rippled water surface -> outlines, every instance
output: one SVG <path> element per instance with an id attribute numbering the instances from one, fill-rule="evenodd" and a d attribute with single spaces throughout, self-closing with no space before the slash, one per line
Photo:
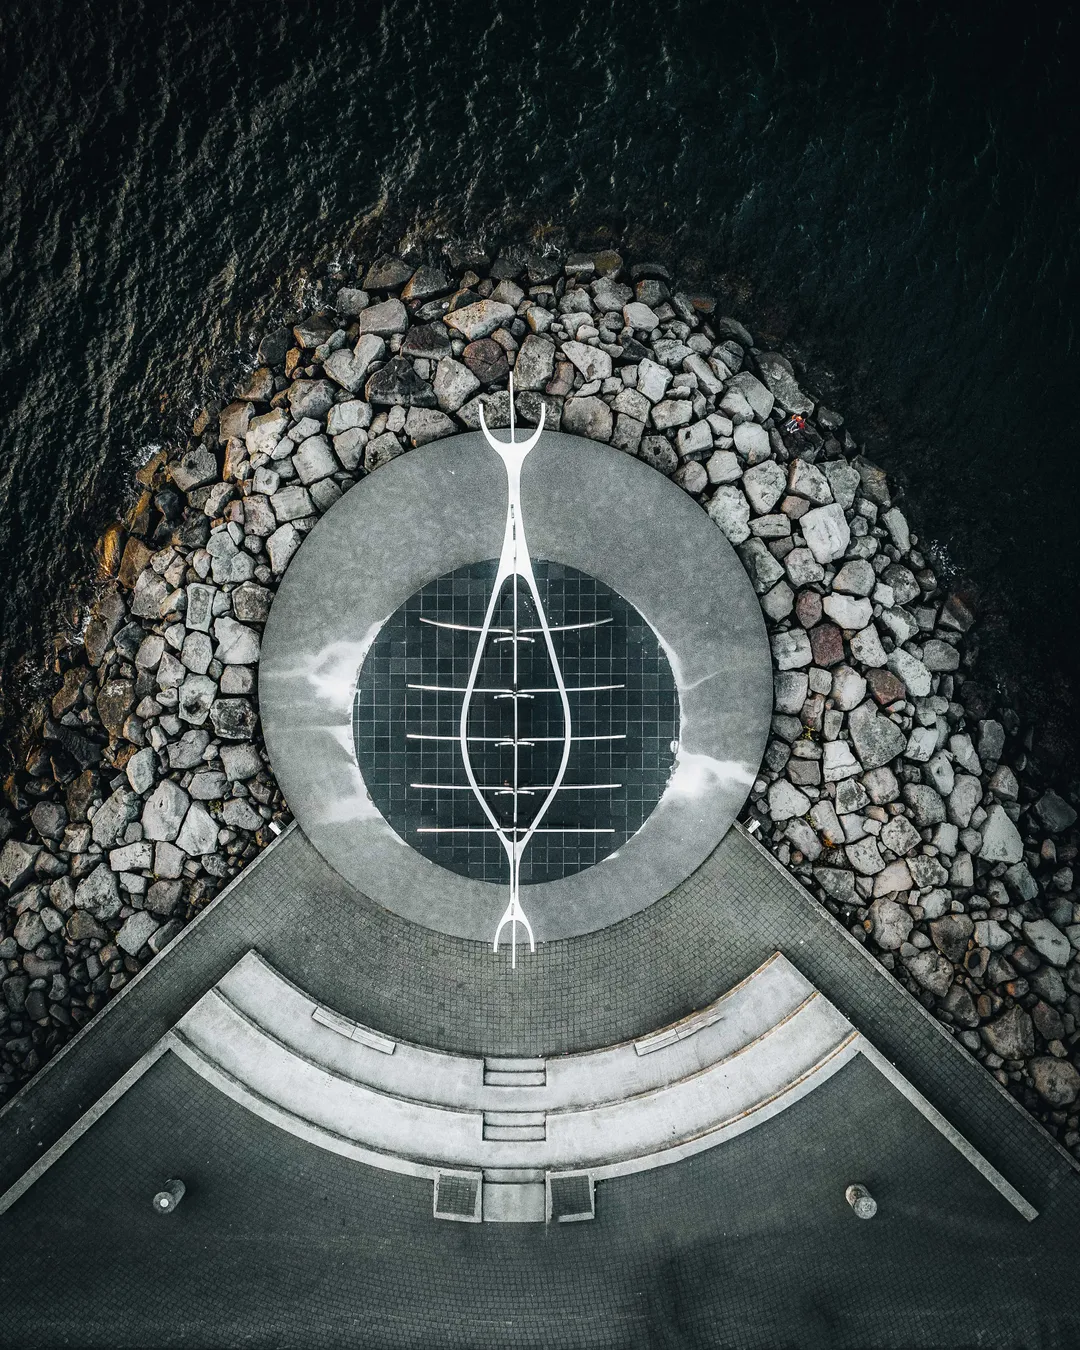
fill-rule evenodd
<path id="1" fill-rule="evenodd" d="M 41 645 L 57 601 L 91 571 L 91 543 L 122 505 L 133 467 L 155 446 L 182 439 L 194 409 L 251 350 L 256 323 L 274 309 L 300 302 L 331 263 L 347 267 L 378 246 L 469 233 L 493 244 L 537 232 L 584 246 L 609 242 L 678 262 L 688 283 L 717 292 L 725 308 L 800 355 L 825 401 L 843 411 L 869 452 L 907 483 L 912 521 L 982 593 L 987 668 L 1027 690 L 1044 720 L 1069 725 L 1069 684 L 1074 680 L 1080 543 L 1075 504 L 1077 112 L 1070 58 L 1076 31 L 1074 8 L 919 4 L 567 4 L 210 5 L 206 3 L 9 3 L 0 12 L 0 104 L 4 158 L 0 228 L 0 619 L 4 670 Z"/>

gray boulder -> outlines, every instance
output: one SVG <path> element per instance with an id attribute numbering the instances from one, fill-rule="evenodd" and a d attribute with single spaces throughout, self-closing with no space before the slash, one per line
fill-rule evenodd
<path id="1" fill-rule="evenodd" d="M 163 779 L 148 799 L 142 811 L 142 822 L 145 839 L 171 841 L 175 840 L 189 806 L 188 794 L 170 779 Z"/>

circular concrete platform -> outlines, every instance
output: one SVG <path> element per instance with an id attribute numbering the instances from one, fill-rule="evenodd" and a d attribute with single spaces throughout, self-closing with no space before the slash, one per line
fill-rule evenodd
<path id="1" fill-rule="evenodd" d="M 635 836 L 596 866 L 521 892 L 539 941 L 602 929 L 652 904 L 695 870 L 725 834 L 745 800 L 764 750 L 772 707 L 772 663 L 758 600 L 730 543 L 692 499 L 650 467 L 611 448 L 558 433 L 546 433 L 524 463 L 521 504 L 532 556 L 567 565 L 598 579 L 633 606 L 657 634 L 676 680 L 680 710 L 679 748 L 675 770 L 658 805 Z M 407 599 L 431 581 L 468 564 L 499 557 L 507 494 L 502 467 L 480 433 L 468 433 L 398 457 L 349 491 L 312 529 L 281 583 L 264 634 L 259 687 L 263 732 L 279 784 L 304 833 L 335 870 L 378 903 L 407 919 L 455 936 L 489 941 L 506 903 L 507 888 L 451 872 L 423 857 L 393 831 L 373 804 L 356 756 L 352 717 L 358 672 L 381 626 Z"/>

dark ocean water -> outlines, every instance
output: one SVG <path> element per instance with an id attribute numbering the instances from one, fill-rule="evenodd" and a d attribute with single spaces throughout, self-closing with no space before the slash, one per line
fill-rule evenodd
<path id="1" fill-rule="evenodd" d="M 0 231 L 0 658 L 9 695 L 20 656 L 34 669 L 58 605 L 92 572 L 92 541 L 123 506 L 134 468 L 158 445 L 182 441 L 194 411 L 251 352 L 259 322 L 305 297 L 328 267 L 355 265 L 374 248 L 465 233 L 493 244 L 537 235 L 585 246 L 610 242 L 677 263 L 687 283 L 717 292 L 725 309 L 800 355 L 825 401 L 845 414 L 858 440 L 905 484 L 913 525 L 981 595 L 984 672 L 1008 685 L 1059 738 L 1074 740 L 1080 538 L 1075 506 L 1078 145 L 1073 6 L 771 3 L 763 6 L 687 3 L 294 5 L 11 0 L 0 11 L 0 117 L 4 158 Z"/>

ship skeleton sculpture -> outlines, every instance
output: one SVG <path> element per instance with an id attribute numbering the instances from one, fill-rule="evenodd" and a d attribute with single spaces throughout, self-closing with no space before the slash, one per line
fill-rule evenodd
<path id="1" fill-rule="evenodd" d="M 502 548 L 483 623 L 478 627 L 422 617 L 420 621 L 438 628 L 478 634 L 465 685 L 409 684 L 412 690 L 463 694 L 457 736 L 408 732 L 408 740 L 458 741 L 467 784 L 414 783 L 409 786 L 424 791 L 453 792 L 472 791 L 489 824 L 422 827 L 421 833 L 462 834 L 495 832 L 500 841 L 509 865 L 509 899 L 495 930 L 493 949 L 498 951 L 505 929 L 510 928 L 511 962 L 515 967 L 519 924 L 528 938 L 530 951 L 535 951 L 534 930 L 521 904 L 520 881 L 522 858 L 536 834 L 611 834 L 614 830 L 542 825 L 557 792 L 563 789 L 573 741 L 624 741 L 625 733 L 574 736 L 569 694 L 624 688 L 620 685 L 566 685 L 552 633 L 603 627 L 610 617 L 583 623 L 550 625 L 537 584 L 527 544 L 521 505 L 521 473 L 524 460 L 539 441 L 544 425 L 544 406 L 535 432 L 525 441 L 516 443 L 513 380 L 510 376 L 510 440 L 499 441 L 487 426 L 482 404 L 479 416 L 484 437 L 503 463 L 507 482 L 507 506 Z M 557 694 L 562 708 L 562 735 L 521 737 L 519 709 L 520 700 Z M 477 695 L 509 700 L 512 710 L 512 733 L 498 736 L 469 735 L 469 717 Z M 512 771 L 508 783 L 480 784 L 469 745 L 479 743 L 512 748 Z M 521 750 L 542 742 L 561 747 L 557 769 L 546 783 L 521 784 Z M 519 687 L 519 647 L 542 638 L 554 680 L 551 686 Z M 488 644 L 511 644 L 512 676 L 509 687 L 490 687 L 477 683 Z M 510 824 L 502 823 L 486 797 L 511 796 Z M 520 603 L 527 597 L 539 618 L 539 627 L 520 626 Z M 509 628 L 493 622 L 510 584 L 511 622 Z M 542 792 L 543 800 L 526 823 L 518 812 L 522 798 L 533 800 Z M 573 784 L 573 791 L 615 790 L 622 786 L 617 783 Z"/>

